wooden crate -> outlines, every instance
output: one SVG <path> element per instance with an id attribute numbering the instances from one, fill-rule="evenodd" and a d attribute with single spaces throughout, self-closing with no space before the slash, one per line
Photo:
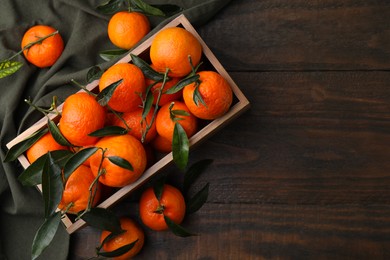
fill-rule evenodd
<path id="1" fill-rule="evenodd" d="M 234 97 L 234 101 L 231 108 L 224 116 L 209 122 L 193 136 L 189 139 L 191 148 L 201 142 L 248 109 L 250 105 L 247 99 L 226 71 L 205 43 L 184 15 L 180 15 L 162 28 L 173 27 L 182 27 L 189 31 L 198 39 L 202 46 L 203 50 L 203 54 L 202 61 L 212 67 L 207 69 L 214 70 L 221 74 L 229 83 L 233 91 Z M 146 170 L 143 174 L 137 181 L 118 190 L 105 200 L 98 205 L 98 207 L 105 208 L 111 207 L 133 191 L 149 180 L 153 176 L 173 162 L 172 152 L 164 156 Z M 47 119 L 44 117 L 6 145 L 10 148 L 25 139 L 38 130 L 46 127 Z M 64 216 L 63 222 L 69 234 L 74 232 L 87 224 L 82 220 L 73 222 L 69 216 Z M 156 34 L 154 34 L 131 52 L 139 57 L 148 53 L 151 43 Z M 27 168 L 30 164 L 24 154 L 17 158 L 23 167 Z M 98 79 L 85 87 L 89 90 L 95 90 L 98 86 Z M 116 63 L 127 63 L 131 62 L 131 56 L 127 55 Z M 63 103 L 57 107 L 61 111 Z M 52 119 L 57 120 L 56 116 L 51 115 Z"/>

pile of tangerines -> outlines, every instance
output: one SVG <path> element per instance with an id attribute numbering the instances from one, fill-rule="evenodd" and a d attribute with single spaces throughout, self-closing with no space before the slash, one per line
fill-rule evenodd
<path id="1" fill-rule="evenodd" d="M 57 207 L 63 212 L 77 214 L 90 206 L 96 206 L 101 200 L 104 187 L 120 188 L 135 182 L 153 162 L 153 152 L 168 153 L 172 151 L 176 125 L 180 124 L 188 139 L 200 129 L 200 122 L 213 120 L 227 113 L 232 103 L 233 95 L 230 85 L 220 74 L 212 70 L 197 71 L 198 66 L 202 61 L 202 47 L 198 39 L 186 29 L 180 27 L 164 28 L 157 33 L 150 46 L 148 64 L 155 73 L 162 75 L 160 81 L 150 77 L 138 66 L 133 63 L 116 63 L 103 72 L 99 81 L 98 91 L 94 93 L 87 91 L 80 91 L 67 97 L 63 104 L 58 127 L 61 134 L 70 145 L 60 144 L 50 131 L 37 140 L 26 152 L 26 156 L 31 164 L 49 152 L 59 150 L 69 150 L 74 153 L 93 147 L 97 148 L 66 180 L 61 201 Z M 155 230 L 164 230 L 168 229 L 164 215 L 177 224 L 183 221 L 186 205 L 180 190 L 168 184 L 164 184 L 161 196 L 157 198 L 153 188 L 145 189 L 139 201 L 140 219 L 146 227 Z M 146 16 L 136 12 L 119 12 L 112 17 L 108 26 L 108 35 L 113 44 L 121 48 L 130 49 L 150 31 L 150 26 Z M 104 243 L 103 247 L 104 251 L 112 251 L 124 245 L 137 241 L 131 249 L 120 259 L 127 259 L 137 254 L 143 246 L 144 234 L 141 228 L 135 221 L 128 218 L 120 218 L 121 228 L 127 231 L 114 237 Z M 42 67 L 52 65 L 59 56 L 63 48 L 62 38 L 57 34 L 36 45 L 31 47 L 25 52 L 26 58 Z M 124 131 L 120 134 L 113 134 L 98 136 L 90 134 L 111 126 L 119 127 Z M 35 40 L 38 31 L 41 38 L 54 30 L 41 25 L 28 32 Z M 46 43 L 50 46 L 57 46 L 56 51 L 48 50 L 51 60 L 35 53 L 35 48 L 43 48 Z M 114 89 L 107 103 L 103 105 L 95 98 L 110 87 Z M 180 88 L 177 87 L 192 75 L 197 75 L 196 80 Z M 101 237 L 102 242 L 109 235 L 110 231 L 103 231 Z M 91 186 L 94 192 L 91 201 Z M 28 44 L 26 39 L 21 46 Z M 148 103 L 153 104 L 146 109 Z"/>

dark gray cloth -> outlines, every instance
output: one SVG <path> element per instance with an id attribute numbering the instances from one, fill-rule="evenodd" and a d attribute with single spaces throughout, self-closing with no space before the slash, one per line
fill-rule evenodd
<path id="1" fill-rule="evenodd" d="M 24 170 L 18 162 L 3 163 L 4 158 L 7 151 L 6 144 L 41 118 L 42 114 L 31 109 L 23 100 L 28 98 L 39 106 L 49 106 L 53 96 L 58 96 L 60 103 L 69 95 L 79 89 L 70 83 L 71 78 L 84 84 L 87 71 L 91 67 L 98 64 L 103 70 L 116 61 L 105 62 L 97 55 L 101 51 L 116 48 L 110 42 L 107 36 L 107 24 L 110 16 L 101 14 L 96 11 L 96 7 L 107 0 L 2 0 L 0 11 L 0 60 L 8 58 L 20 50 L 20 42 L 25 31 L 30 27 L 37 24 L 46 24 L 58 29 L 65 42 L 65 49 L 58 61 L 50 68 L 40 69 L 30 64 L 20 55 L 15 59 L 24 63 L 23 67 L 13 75 L 0 80 L 0 135 L 1 145 L 0 156 L 1 160 L 0 175 L 0 259 L 6 259 L 17 260 L 30 259 L 32 241 L 38 228 L 43 222 L 43 201 L 41 195 L 37 189 L 22 186 L 17 180 L 17 176 Z M 168 1 L 145 1 L 154 4 L 175 4 L 184 8 L 184 13 L 193 25 L 198 26 L 202 25 L 210 19 L 223 7 L 230 1 L 224 0 L 216 0 L 206 1 L 200 0 Z M 43 254 L 40 259 L 67 259 L 69 238 L 65 228 L 61 227 L 58 231 L 53 242 Z M 154 29 L 152 33 L 164 24 L 168 20 L 153 17 L 151 21 Z"/>

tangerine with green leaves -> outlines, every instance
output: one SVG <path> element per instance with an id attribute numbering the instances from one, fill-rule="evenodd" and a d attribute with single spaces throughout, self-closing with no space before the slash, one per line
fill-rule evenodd
<path id="1" fill-rule="evenodd" d="M 177 188 L 173 186 L 168 184 L 164 184 L 163 189 L 160 200 L 158 200 L 155 194 L 153 187 L 147 188 L 141 195 L 139 203 L 139 207 L 140 217 L 145 226 L 151 229 L 156 231 L 160 231 L 168 229 L 168 227 L 163 216 L 167 217 L 177 224 L 181 224 L 185 216 L 186 206 L 184 198 L 181 192 Z"/>
<path id="2" fill-rule="evenodd" d="M 58 208 L 62 210 L 67 210 L 67 213 L 76 214 L 81 211 L 86 209 L 88 205 L 89 200 L 91 199 L 91 207 L 95 206 L 100 200 L 102 191 L 102 185 L 98 182 L 94 183 L 95 178 L 90 168 L 84 165 L 81 165 L 71 174 L 66 182 L 61 201 Z M 91 191 L 89 190 L 91 187 Z"/>
<path id="3" fill-rule="evenodd" d="M 130 128 L 128 133 L 144 143 L 148 143 L 157 135 L 155 120 L 152 121 L 154 112 L 154 108 L 152 107 L 149 112 L 143 120 L 143 108 L 138 108 L 134 111 L 122 113 L 121 118 L 115 117 L 113 120 L 113 125 L 119 126 L 125 128 Z M 145 136 L 144 141 L 143 138 L 145 132 L 146 132 L 147 128 L 149 128 Z"/>
<path id="4" fill-rule="evenodd" d="M 27 150 L 26 153 L 27 158 L 30 163 L 31 164 L 37 160 L 38 158 L 47 153 L 50 151 L 61 150 L 68 150 L 68 147 L 58 144 L 53 137 L 50 132 L 49 132 L 44 135 Z"/>
<path id="5" fill-rule="evenodd" d="M 37 25 L 28 29 L 24 34 L 21 43 L 21 48 L 29 47 L 28 46 L 37 41 L 40 41 L 23 51 L 25 58 L 31 63 L 40 68 L 50 67 L 56 62 L 61 55 L 64 49 L 64 45 L 63 40 L 60 34 L 56 33 L 56 29 L 50 26 L 44 25 Z"/>
<path id="6" fill-rule="evenodd" d="M 142 105 L 142 101 L 141 96 L 143 96 L 146 91 L 144 74 L 142 72 L 138 67 L 132 64 L 126 63 L 117 63 L 112 66 L 105 71 L 102 75 L 99 82 L 99 90 L 101 91 L 112 84 L 122 79 L 122 82 L 118 85 L 110 99 L 108 105 L 114 110 L 120 112 L 127 112 L 134 111 Z"/>
<path id="7" fill-rule="evenodd" d="M 63 136 L 72 144 L 76 146 L 86 146 L 94 144 L 99 138 L 97 137 L 89 136 L 89 134 L 104 127 L 106 115 L 106 109 L 99 104 L 93 96 L 85 92 L 77 92 L 77 93 L 70 95 L 64 102 L 61 116 L 59 124 L 59 128 Z"/>
<path id="8" fill-rule="evenodd" d="M 176 122 L 180 124 L 183 128 L 186 133 L 188 138 L 189 138 L 196 133 L 198 126 L 198 119 L 191 113 L 187 107 L 184 102 L 178 101 L 166 104 L 160 108 L 157 114 L 156 119 L 156 128 L 158 134 L 166 139 L 172 143 L 175 124 Z"/>
<path id="9" fill-rule="evenodd" d="M 128 50 L 135 46 L 150 30 L 150 23 L 148 19 L 144 14 L 137 12 L 120 11 L 114 14 L 109 21 L 108 26 L 108 36 L 110 40 L 113 44 L 119 48 Z"/>
<path id="10" fill-rule="evenodd" d="M 193 66 L 197 66 L 201 60 L 202 52 L 202 47 L 198 39 L 191 33 L 185 29 L 180 27 L 173 27 L 164 29 L 157 33 L 151 44 L 150 51 L 150 58 L 154 67 L 160 72 L 164 72 L 169 69 L 168 75 L 172 77 L 183 77 L 187 75 L 192 71 L 192 67 L 188 57 L 191 57 Z"/>
<path id="11" fill-rule="evenodd" d="M 140 226 L 133 220 L 127 217 L 121 217 L 120 220 L 121 229 L 125 231 L 124 232 L 115 236 L 107 241 L 104 242 L 103 246 L 104 252 L 111 252 L 117 249 L 135 242 L 134 246 L 130 250 L 123 254 L 113 258 L 119 260 L 126 260 L 131 258 L 138 254 L 141 250 L 144 244 L 145 237 L 144 232 Z M 101 243 L 111 234 L 111 232 L 103 229 L 100 239 Z"/>
<path id="12" fill-rule="evenodd" d="M 227 81 L 219 73 L 212 71 L 202 71 L 198 73 L 199 77 L 199 83 L 197 82 L 191 84 L 184 87 L 183 92 L 183 99 L 188 108 L 196 117 L 207 120 L 213 120 L 225 114 L 229 109 L 232 103 L 233 97 L 232 89 Z M 198 94 L 204 103 L 197 99 Z"/>
<path id="13" fill-rule="evenodd" d="M 172 78 L 168 81 L 165 84 L 158 103 L 159 106 L 162 106 L 173 101 L 180 100 L 182 97 L 182 88 L 181 90 L 171 94 L 166 93 L 166 91 L 170 89 L 174 86 L 179 82 L 180 78 L 175 77 L 173 78 Z M 151 89 L 153 96 L 153 104 L 156 105 L 158 98 L 159 93 L 163 83 L 161 82 L 156 83 L 151 79 L 146 78 L 146 86 L 151 86 L 149 85 L 154 84 L 152 88 Z"/>
<path id="14" fill-rule="evenodd" d="M 145 169 L 147 164 L 147 158 L 145 150 L 141 142 L 132 135 L 125 134 L 125 135 L 106 136 L 100 139 L 94 146 L 100 148 L 90 158 L 90 167 L 95 177 L 101 174 L 98 180 L 105 185 L 111 187 L 123 187 L 137 180 L 141 176 Z M 123 167 L 123 164 L 117 164 L 119 158 L 119 161 L 126 160 L 131 166 L 131 168 L 127 167 Z"/>

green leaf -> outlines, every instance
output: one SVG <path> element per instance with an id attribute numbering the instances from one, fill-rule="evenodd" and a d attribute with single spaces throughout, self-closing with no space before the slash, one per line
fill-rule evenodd
<path id="1" fill-rule="evenodd" d="M 63 136 L 58 127 L 52 120 L 49 119 L 47 120 L 48 128 L 54 139 L 58 144 L 65 146 L 72 146 L 67 139 Z"/>
<path id="2" fill-rule="evenodd" d="M 102 75 L 104 71 L 97 66 L 93 66 L 88 70 L 86 79 L 89 84 L 95 80 L 99 80 Z"/>
<path id="3" fill-rule="evenodd" d="M 22 63 L 17 61 L 12 61 L 6 60 L 0 62 L 0 79 L 8 76 L 13 74 L 21 68 L 23 64 Z"/>
<path id="4" fill-rule="evenodd" d="M 186 86 L 195 82 L 198 80 L 200 76 L 197 74 L 189 77 L 187 77 L 181 80 L 176 84 L 165 92 L 167 94 L 172 94 L 176 93 L 182 89 Z"/>
<path id="5" fill-rule="evenodd" d="M 147 92 L 144 106 L 142 114 L 142 118 L 143 120 L 146 119 L 146 118 L 150 111 L 153 105 L 154 96 L 153 95 L 151 91 L 150 91 L 148 92 Z"/>
<path id="6" fill-rule="evenodd" d="M 171 114 L 175 117 L 180 116 L 190 116 L 190 115 L 187 111 L 183 110 L 171 110 Z"/>
<path id="7" fill-rule="evenodd" d="M 211 159 L 203 159 L 205 160 L 201 160 L 191 165 L 184 175 L 183 185 L 183 189 L 185 192 L 189 190 L 190 187 L 200 175 L 202 173 L 206 170 L 206 168 L 214 161 Z"/>
<path id="8" fill-rule="evenodd" d="M 121 226 L 119 218 L 111 211 L 107 209 L 95 207 L 92 207 L 88 212 L 84 213 L 81 217 L 87 224 L 93 227 L 97 228 L 101 230 L 106 230 L 117 234 L 123 231 L 121 228 Z"/>
<path id="9" fill-rule="evenodd" d="M 61 200 L 64 188 L 62 180 L 62 175 L 61 177 L 62 170 L 55 162 L 49 151 L 48 154 L 42 173 L 42 192 L 44 200 L 45 206 L 45 216 L 46 218 L 53 214 L 56 210 Z"/>
<path id="10" fill-rule="evenodd" d="M 4 162 L 8 162 L 13 161 L 15 160 L 29 148 L 44 135 L 48 132 L 48 128 L 44 128 L 34 133 L 33 134 L 22 141 L 16 144 L 9 149 L 5 157 Z"/>
<path id="11" fill-rule="evenodd" d="M 103 60 L 108 61 L 112 60 L 113 59 L 121 56 L 128 52 L 128 50 L 122 49 L 110 49 L 112 50 L 101 51 L 99 54 L 99 55 Z"/>
<path id="12" fill-rule="evenodd" d="M 164 219 L 167 225 L 172 232 L 176 235 L 182 237 L 186 237 L 193 236 L 196 235 L 188 231 L 181 226 L 172 221 L 170 218 L 164 215 Z"/>
<path id="13" fill-rule="evenodd" d="M 187 201 L 186 206 L 187 204 L 186 210 L 187 214 L 191 214 L 199 210 L 204 204 L 207 200 L 209 192 L 209 183 L 207 183 L 203 188 L 190 199 Z"/>
<path id="14" fill-rule="evenodd" d="M 128 130 L 122 127 L 118 126 L 106 126 L 106 127 L 99 129 L 87 135 L 95 137 L 100 137 L 116 135 L 124 135 L 128 133 Z"/>
<path id="15" fill-rule="evenodd" d="M 61 213 L 59 212 L 54 213 L 56 214 L 51 215 L 47 218 L 45 220 L 38 230 L 34 238 L 32 245 L 32 256 L 31 256 L 33 260 L 39 257 L 41 254 L 47 247 L 52 241 L 54 237 L 61 222 Z"/>
<path id="16" fill-rule="evenodd" d="M 134 170 L 131 164 L 125 159 L 118 156 L 111 156 L 107 157 L 109 161 L 118 166 L 125 169 L 132 171 Z"/>
<path id="17" fill-rule="evenodd" d="M 100 13 L 108 15 L 108 14 L 112 14 L 120 10 L 123 3 L 123 0 L 110 0 L 96 7 L 97 11 L 101 12 Z"/>
<path id="18" fill-rule="evenodd" d="M 35 186 L 42 183 L 42 173 L 48 154 L 46 153 L 40 157 L 35 161 L 28 167 L 19 175 L 18 180 L 25 186 Z M 57 165 L 61 168 L 63 168 L 65 164 L 65 163 L 73 154 L 73 153 L 67 150 L 57 150 L 51 152 L 52 157 Z"/>
<path id="19" fill-rule="evenodd" d="M 159 202 L 161 199 L 162 194 L 164 189 L 165 180 L 164 176 L 163 178 L 161 178 L 157 181 L 156 182 L 154 186 L 153 185 L 153 190 L 156 197 Z"/>
<path id="20" fill-rule="evenodd" d="M 96 97 L 96 99 L 101 106 L 106 106 L 108 103 L 117 87 L 122 83 L 123 79 L 121 79 L 111 84 L 102 90 Z"/>
<path id="21" fill-rule="evenodd" d="M 203 104 L 206 108 L 207 106 L 201 95 L 200 91 L 199 93 L 199 88 L 200 84 L 198 81 L 196 84 L 195 90 L 194 88 L 193 99 L 194 103 L 198 106 L 199 106 L 199 103 Z"/>
<path id="22" fill-rule="evenodd" d="M 63 171 L 65 180 L 67 180 L 72 173 L 81 165 L 91 156 L 99 149 L 96 147 L 88 147 L 90 148 L 86 148 L 82 149 L 76 153 L 71 157 L 69 159 L 66 163 Z"/>
<path id="23" fill-rule="evenodd" d="M 160 10 L 164 13 L 166 17 L 169 17 L 173 15 L 183 11 L 184 9 L 181 7 L 176 5 L 170 4 L 158 4 L 154 5 L 150 5 Z"/>
<path id="24" fill-rule="evenodd" d="M 144 60 L 133 54 L 130 54 L 133 64 L 140 68 L 145 76 L 146 77 L 155 81 L 162 81 L 164 78 L 164 74 L 162 74 L 156 71 L 147 63 Z"/>
<path id="25" fill-rule="evenodd" d="M 97 254 L 99 256 L 108 257 L 108 258 L 120 256 L 126 253 L 132 249 L 138 241 L 138 238 L 137 240 L 131 243 L 118 248 L 112 251 L 108 252 L 104 252 L 98 251 Z"/>
<path id="26" fill-rule="evenodd" d="M 188 162 L 189 152 L 189 141 L 186 133 L 182 126 L 178 123 L 176 121 L 174 128 L 173 138 L 172 145 L 172 151 L 173 159 L 174 163 L 179 167 L 177 168 L 182 169 L 182 170 L 186 168 Z"/>
<path id="27" fill-rule="evenodd" d="M 159 9 L 148 4 L 141 0 L 131 0 L 144 14 L 154 16 L 165 16 L 165 14 Z"/>

